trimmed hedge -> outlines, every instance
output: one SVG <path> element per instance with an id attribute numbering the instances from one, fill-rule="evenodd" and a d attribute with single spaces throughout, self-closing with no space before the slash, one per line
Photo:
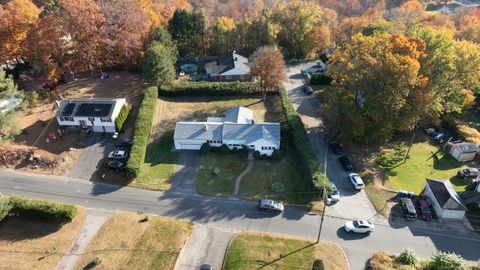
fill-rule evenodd
<path id="1" fill-rule="evenodd" d="M 1 196 L 0 199 L 0 221 L 2 221 L 10 212 L 13 206 L 11 202 L 9 197 L 5 196 Z"/>
<path id="2" fill-rule="evenodd" d="M 141 166 L 144 162 L 147 146 L 149 139 L 157 100 L 158 96 L 158 88 L 153 86 L 146 89 L 143 100 L 140 106 L 138 114 L 135 125 L 135 131 L 129 160 L 126 167 L 125 171 L 129 177 L 137 177 L 140 171 Z"/>
<path id="3" fill-rule="evenodd" d="M 49 222 L 53 222 L 64 223 L 72 221 L 75 216 L 77 212 L 77 208 L 75 206 L 71 205 L 48 201 L 43 200 L 39 200 L 27 199 L 15 196 L 11 196 L 10 201 L 13 206 L 10 212 L 15 215 L 29 218 L 35 220 Z"/>
<path id="4" fill-rule="evenodd" d="M 316 155 L 311 146 L 308 135 L 300 117 L 294 108 L 288 96 L 284 87 L 282 86 L 279 90 L 281 97 L 282 107 L 288 126 L 288 130 L 293 140 L 293 145 L 294 145 L 307 176 L 311 178 L 314 185 L 318 190 L 323 190 L 324 186 L 327 190 L 331 190 L 331 186 L 324 172 L 319 169 L 320 165 Z"/>
<path id="5" fill-rule="evenodd" d="M 115 123 L 117 131 L 120 131 L 122 128 L 129 114 L 129 111 L 127 106 L 125 105 L 123 105 L 121 109 L 119 114 L 115 120 Z"/>
<path id="6" fill-rule="evenodd" d="M 162 96 L 215 96 L 238 95 L 257 95 L 262 94 L 262 88 L 257 84 L 249 82 L 181 82 L 162 87 L 159 90 L 159 95 Z"/>

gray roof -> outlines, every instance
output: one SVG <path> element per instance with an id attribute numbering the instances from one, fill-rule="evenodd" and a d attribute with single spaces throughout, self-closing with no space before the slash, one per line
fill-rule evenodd
<path id="1" fill-rule="evenodd" d="M 223 130 L 223 140 L 245 140 L 246 144 L 254 142 L 260 139 L 264 139 L 274 144 L 278 145 L 280 142 L 280 125 L 277 123 L 267 123 L 249 124 L 245 124 L 225 123 Z"/>
<path id="2" fill-rule="evenodd" d="M 458 143 L 453 145 L 452 147 L 457 148 L 459 148 L 462 153 L 476 153 L 478 150 L 478 148 L 476 144 L 472 143 L 465 142 L 463 143 Z"/>
<path id="3" fill-rule="evenodd" d="M 174 135 L 174 139 L 181 139 L 202 140 L 222 140 L 223 123 L 207 122 L 177 122 L 176 125 Z"/>
<path id="4" fill-rule="evenodd" d="M 253 111 L 245 107 L 238 106 L 227 110 L 225 118 L 225 122 L 240 123 L 250 123 L 253 118 Z"/>
<path id="5" fill-rule="evenodd" d="M 211 73 L 209 74 L 212 76 L 217 76 L 235 68 L 237 68 L 247 73 L 250 73 L 250 67 L 248 58 L 235 53 L 232 53 L 225 56 L 221 57 L 214 61 L 207 63 L 204 67 L 209 69 Z"/>
<path id="6" fill-rule="evenodd" d="M 432 191 L 435 197 L 443 209 L 454 210 L 462 210 L 467 211 L 466 206 L 462 202 L 458 194 L 454 189 L 450 181 L 449 180 L 445 180 L 427 179 L 427 183 Z"/>

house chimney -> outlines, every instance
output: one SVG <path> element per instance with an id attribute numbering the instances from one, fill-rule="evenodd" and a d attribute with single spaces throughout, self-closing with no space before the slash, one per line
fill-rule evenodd
<path id="1" fill-rule="evenodd" d="M 204 131 L 208 131 L 208 124 L 205 123 L 204 127 Z"/>

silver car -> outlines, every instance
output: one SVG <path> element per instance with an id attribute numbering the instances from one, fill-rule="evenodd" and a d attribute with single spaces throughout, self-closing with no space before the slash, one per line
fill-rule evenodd
<path id="1" fill-rule="evenodd" d="M 271 211 L 279 213 L 284 211 L 284 206 L 282 202 L 280 202 L 268 199 L 260 199 L 259 202 L 259 209 L 262 211 Z"/>
<path id="2" fill-rule="evenodd" d="M 374 231 L 374 224 L 368 221 L 364 220 L 353 220 L 355 221 L 350 221 L 345 223 L 344 227 L 346 231 L 346 232 L 351 233 L 349 232 L 360 233 L 364 233 L 368 235 L 372 232 Z"/>

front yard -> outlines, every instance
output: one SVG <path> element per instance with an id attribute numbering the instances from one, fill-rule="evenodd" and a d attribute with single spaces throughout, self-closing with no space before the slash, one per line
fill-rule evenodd
<path id="1" fill-rule="evenodd" d="M 243 233 L 235 237 L 231 242 L 227 251 L 224 270 L 247 269 L 312 269 L 314 259 L 321 259 L 325 269 L 348 269 L 348 262 L 346 256 L 338 245 L 327 242 L 322 242 L 317 245 L 309 241 L 300 239 L 260 234 L 248 233 Z"/>

